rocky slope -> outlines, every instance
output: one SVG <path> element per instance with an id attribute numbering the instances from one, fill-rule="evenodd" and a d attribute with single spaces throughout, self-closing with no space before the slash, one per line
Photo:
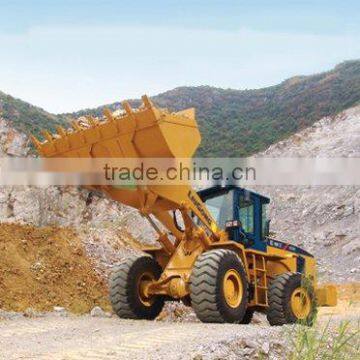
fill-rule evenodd
<path id="1" fill-rule="evenodd" d="M 263 187 L 256 189 L 268 195 L 272 198 L 271 210 L 272 226 L 280 240 L 295 242 L 314 253 L 319 263 L 320 277 L 325 280 L 338 282 L 356 280 L 360 280 L 360 187 L 352 186 L 320 186 L 314 187 L 295 186 L 291 187 Z M 259 156 L 277 157 L 360 157 L 360 106 L 349 109 L 335 117 L 328 117 L 319 121 L 312 126 L 285 140 L 271 146 Z"/>
<path id="2" fill-rule="evenodd" d="M 4 118 L 0 117 L 0 157 L 9 156 L 26 156 L 29 150 L 29 143 L 26 135 L 18 131 L 11 126 Z"/>

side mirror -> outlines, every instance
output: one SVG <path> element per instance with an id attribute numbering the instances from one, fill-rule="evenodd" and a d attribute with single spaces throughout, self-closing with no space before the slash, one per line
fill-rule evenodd
<path id="1" fill-rule="evenodd" d="M 270 220 L 266 220 L 264 232 L 264 236 L 266 237 L 269 236 L 270 230 L 270 221 L 272 220 L 268 219 Z"/>

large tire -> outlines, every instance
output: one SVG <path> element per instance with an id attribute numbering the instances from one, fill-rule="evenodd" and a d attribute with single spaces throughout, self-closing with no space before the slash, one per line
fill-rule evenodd
<path id="1" fill-rule="evenodd" d="M 200 255 L 196 261 L 190 279 L 190 286 L 191 304 L 197 316 L 202 322 L 229 323 L 241 323 L 245 314 L 248 302 L 248 283 L 246 273 L 241 261 L 235 252 L 223 249 L 207 251 Z"/>
<path id="2" fill-rule="evenodd" d="M 119 265 L 115 267 L 110 280 L 110 300 L 114 311 L 120 318 L 137 319 L 153 319 L 157 317 L 163 308 L 164 300 L 164 296 L 157 296 L 147 297 L 141 291 L 145 283 L 152 280 L 156 280 L 160 277 L 162 270 L 158 263 L 150 256 L 143 256 L 139 257 L 131 257 Z"/>
<path id="3" fill-rule="evenodd" d="M 254 310 L 248 308 L 245 313 L 243 318 L 240 322 L 240 324 L 250 324 L 253 318 L 254 312 Z"/>
<path id="4" fill-rule="evenodd" d="M 279 274 L 271 283 L 269 289 L 269 308 L 267 314 L 267 318 L 271 326 L 295 323 L 299 323 L 310 326 L 312 325 L 316 317 L 317 310 L 314 290 L 311 284 L 304 280 L 301 273 L 289 273 Z"/>

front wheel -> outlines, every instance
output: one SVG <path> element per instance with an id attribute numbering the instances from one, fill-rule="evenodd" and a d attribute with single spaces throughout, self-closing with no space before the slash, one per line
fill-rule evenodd
<path id="1" fill-rule="evenodd" d="M 285 273 L 276 277 L 271 283 L 269 289 L 269 307 L 267 317 L 270 325 L 281 325 L 293 323 L 298 323 L 310 326 L 314 323 L 316 316 L 317 310 L 314 290 L 312 284 L 305 280 L 300 273 Z"/>
<path id="2" fill-rule="evenodd" d="M 110 300 L 114 311 L 120 318 L 139 319 L 153 319 L 157 317 L 163 308 L 164 302 L 164 297 L 157 295 L 150 295 L 146 293 L 146 288 L 149 283 L 155 280 L 159 280 L 162 270 L 158 263 L 151 256 L 142 256 L 140 257 L 131 257 L 116 267 L 111 275 L 110 284 Z"/>
<path id="3" fill-rule="evenodd" d="M 245 316 L 248 300 L 248 283 L 245 271 L 241 261 L 235 252 L 223 249 L 207 251 L 200 255 L 196 261 L 190 279 L 190 287 L 191 303 L 194 310 L 199 319 L 203 322 L 232 323 L 241 323 Z"/>

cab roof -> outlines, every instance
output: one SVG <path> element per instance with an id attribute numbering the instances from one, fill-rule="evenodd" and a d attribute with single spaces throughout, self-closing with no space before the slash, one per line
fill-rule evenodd
<path id="1" fill-rule="evenodd" d="M 240 191 L 247 192 L 259 198 L 261 202 L 266 204 L 270 203 L 270 198 L 269 198 L 258 193 L 235 185 L 227 185 L 223 186 L 219 185 L 216 185 L 211 187 L 198 191 L 198 194 L 203 201 L 205 201 L 208 199 L 216 197 L 225 194 L 234 189 L 236 189 Z"/>

